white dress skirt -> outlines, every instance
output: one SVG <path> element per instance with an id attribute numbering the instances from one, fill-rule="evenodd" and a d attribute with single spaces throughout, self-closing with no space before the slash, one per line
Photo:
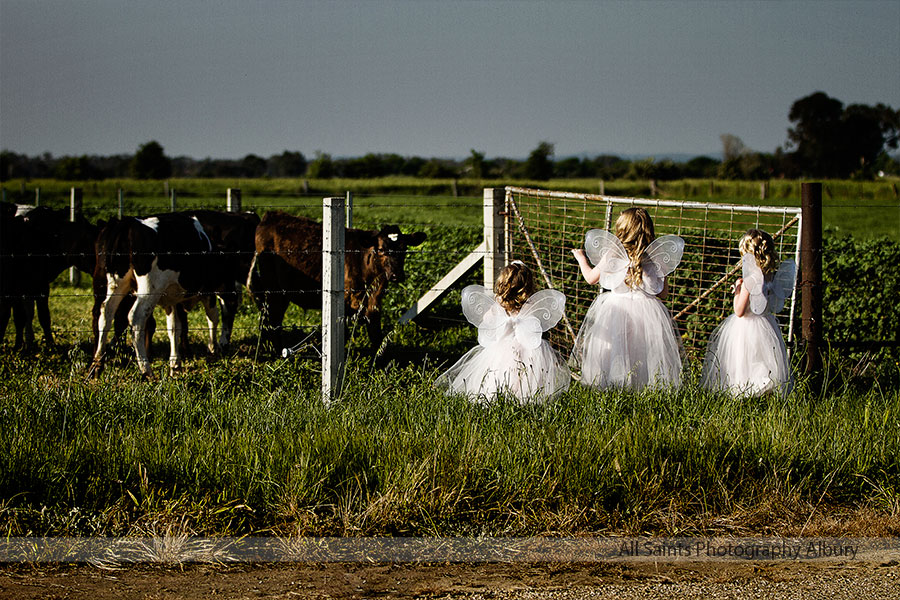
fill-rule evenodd
<path id="1" fill-rule="evenodd" d="M 509 395 L 522 404 L 545 401 L 566 390 L 571 380 L 570 370 L 558 353 L 544 340 L 534 349 L 527 348 L 517 341 L 511 326 L 508 333 L 500 338 L 499 342 L 488 347 L 479 345 L 469 351 L 435 381 L 435 385 L 449 392 L 463 394 L 479 402 L 490 402 L 499 394 Z"/>
<path id="2" fill-rule="evenodd" d="M 785 345 L 776 318 L 769 311 L 759 315 L 749 311 L 744 316 L 730 315 L 717 328 L 711 336 L 703 366 L 702 379 L 703 386 L 712 389 L 725 389 L 736 395 L 746 395 L 757 396 L 769 392 L 787 393 L 791 386 L 790 368 Z"/>
<path id="3" fill-rule="evenodd" d="M 669 311 L 658 297 L 638 289 L 601 293 L 590 306 L 577 336 L 570 362 L 574 368 L 581 368 L 581 384 L 601 389 L 618 387 L 636 390 L 649 386 L 676 386 L 680 385 L 682 368 L 680 339 Z"/>

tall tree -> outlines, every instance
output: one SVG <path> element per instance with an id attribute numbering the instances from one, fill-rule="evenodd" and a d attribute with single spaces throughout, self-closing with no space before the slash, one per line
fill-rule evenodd
<path id="1" fill-rule="evenodd" d="M 553 164 L 552 159 L 554 152 L 554 145 L 543 140 L 530 154 L 525 165 L 525 176 L 530 179 L 541 181 L 546 181 L 553 175 Z"/>
<path id="2" fill-rule="evenodd" d="M 851 105 L 845 109 L 842 102 L 822 92 L 816 92 L 794 102 L 789 113 L 789 119 L 795 126 L 788 129 L 788 148 L 794 148 L 793 161 L 802 172 L 809 175 L 828 177 L 846 177 L 855 173 L 864 173 L 886 149 L 897 149 L 900 126 L 898 112 L 882 104 L 872 107 L 864 105 Z"/>
<path id="3" fill-rule="evenodd" d="M 132 177 L 139 179 L 163 179 L 171 176 L 172 170 L 172 164 L 170 159 L 165 156 L 163 148 L 157 141 L 150 141 L 140 147 L 131 162 L 130 169 Z"/>

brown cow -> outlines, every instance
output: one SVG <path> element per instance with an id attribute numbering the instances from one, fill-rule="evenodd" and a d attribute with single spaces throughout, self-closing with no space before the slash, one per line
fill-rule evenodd
<path id="1" fill-rule="evenodd" d="M 322 250 L 322 223 L 277 211 L 266 213 L 256 231 L 256 251 L 248 280 L 248 289 L 261 311 L 263 342 L 271 342 L 277 351 L 281 345 L 280 330 L 287 307 L 292 302 L 303 308 L 321 308 Z M 404 265 L 407 248 L 421 244 L 425 239 L 426 233 L 402 234 L 398 226 L 389 224 L 379 232 L 347 228 L 345 238 L 345 310 L 348 317 L 358 314 L 365 321 L 372 348 L 378 350 L 383 339 L 381 327 L 381 304 L 389 282 L 401 282 L 405 280 Z"/>

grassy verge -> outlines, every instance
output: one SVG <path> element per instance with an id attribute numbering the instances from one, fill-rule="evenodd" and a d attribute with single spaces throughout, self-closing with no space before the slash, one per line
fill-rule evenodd
<path id="1" fill-rule="evenodd" d="M 173 525 L 206 535 L 269 532 L 326 535 L 448 535 L 610 532 L 681 534 L 720 532 L 797 533 L 815 515 L 866 510 L 876 517 L 869 534 L 900 534 L 900 437 L 900 395 L 872 389 L 866 393 L 835 390 L 813 398 L 801 387 L 788 398 L 739 399 L 704 392 L 691 383 L 677 391 L 600 393 L 576 387 L 548 405 L 521 407 L 504 401 L 487 407 L 438 393 L 431 385 L 438 370 L 426 355 L 414 364 L 375 369 L 364 357 L 353 361 L 343 397 L 328 408 L 320 402 L 317 364 L 300 360 L 258 364 L 237 356 L 205 367 L 195 361 L 186 375 L 153 383 L 137 382 L 131 366 L 109 369 L 97 382 L 83 382 L 87 355 L 77 349 L 41 356 L 45 372 L 35 376 L 32 362 L 6 356 L 0 364 L 0 527 L 4 535 L 120 535 Z"/>

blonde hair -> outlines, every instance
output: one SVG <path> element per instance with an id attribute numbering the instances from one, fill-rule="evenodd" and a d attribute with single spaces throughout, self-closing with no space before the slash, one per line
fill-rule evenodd
<path id="1" fill-rule="evenodd" d="M 756 263 L 767 278 L 776 271 L 779 261 L 774 240 L 767 232 L 757 229 L 749 229 L 740 240 L 739 245 L 739 249 L 742 254 L 751 254 L 754 256 Z"/>
<path id="2" fill-rule="evenodd" d="M 645 251 L 655 238 L 654 226 L 649 214 L 645 209 L 637 207 L 631 207 L 622 212 L 615 223 L 615 234 L 623 244 L 630 260 L 630 265 L 625 280 L 626 284 L 633 288 L 640 286 L 643 272 L 641 260 Z"/>
<path id="3" fill-rule="evenodd" d="M 535 291 L 535 285 L 532 273 L 525 264 L 517 261 L 510 264 L 502 270 L 495 283 L 494 292 L 498 298 L 499 304 L 508 312 L 518 312 L 527 300 Z"/>

